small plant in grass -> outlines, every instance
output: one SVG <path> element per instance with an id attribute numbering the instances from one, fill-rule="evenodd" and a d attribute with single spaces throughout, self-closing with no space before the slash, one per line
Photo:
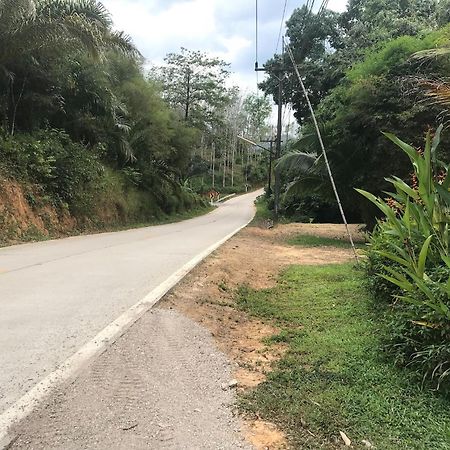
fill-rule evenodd
<path id="1" fill-rule="evenodd" d="M 367 270 L 376 293 L 404 304 L 394 304 L 394 310 L 398 315 L 393 322 L 395 348 L 404 362 L 417 368 L 424 377 L 436 381 L 437 386 L 448 390 L 450 382 L 450 269 L 449 244 L 450 218 L 450 177 L 447 164 L 439 160 L 437 153 L 442 125 L 433 138 L 428 132 L 424 151 L 417 150 L 389 133 L 385 135 L 407 154 L 413 166 L 412 185 L 396 177 L 387 179 L 395 189 L 385 200 L 361 190 L 357 190 L 376 205 L 386 217 L 379 222 L 371 240 L 368 256 Z"/>

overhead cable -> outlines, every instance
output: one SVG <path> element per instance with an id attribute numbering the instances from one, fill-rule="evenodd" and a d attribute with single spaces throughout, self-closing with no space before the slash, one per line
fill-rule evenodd
<path id="1" fill-rule="evenodd" d="M 276 55 L 278 52 L 279 46 L 281 41 L 283 28 L 286 15 L 287 8 L 288 4 L 288 0 L 285 0 L 283 12 L 281 21 L 280 26 L 275 53 Z"/>
<path id="2" fill-rule="evenodd" d="M 317 120 L 314 109 L 311 103 L 308 92 L 305 86 L 294 57 L 293 52 L 288 42 L 284 41 L 285 47 L 291 60 L 294 69 L 307 102 L 307 104 L 311 114 L 318 138 L 331 183 L 341 216 L 345 225 L 346 230 L 356 261 L 358 261 L 358 257 L 353 239 L 343 207 L 336 185 L 327 154 L 320 129 Z"/>

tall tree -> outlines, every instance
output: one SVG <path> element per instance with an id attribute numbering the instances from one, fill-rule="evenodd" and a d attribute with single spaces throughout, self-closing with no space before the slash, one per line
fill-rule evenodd
<path id="1" fill-rule="evenodd" d="M 172 106 L 181 110 L 186 121 L 201 129 L 214 123 L 218 118 L 217 112 L 223 108 L 229 101 L 228 91 L 225 82 L 229 75 L 229 65 L 218 58 L 210 57 L 206 54 L 198 51 L 191 51 L 181 47 L 180 53 L 169 53 L 165 59 L 166 65 L 160 70 L 166 98 Z"/>
<path id="2" fill-rule="evenodd" d="M 51 97 L 52 84 L 48 77 L 48 67 L 79 53 L 87 53 L 97 58 L 111 49 L 118 50 L 126 54 L 135 56 L 139 53 L 126 35 L 112 30 L 111 18 L 102 4 L 95 0 L 0 0 L 0 94 L 3 98 L 3 121 L 13 135 L 16 128 L 16 120 L 20 104 L 26 95 L 30 95 L 33 90 L 41 88 L 41 95 L 48 93 Z"/>
<path id="3" fill-rule="evenodd" d="M 354 64 L 364 59 L 365 52 L 370 47 L 397 37 L 407 35 L 414 36 L 421 32 L 428 31 L 437 28 L 439 17 L 444 17 L 438 7 L 440 2 L 433 0 L 350 0 L 346 11 L 341 14 L 326 10 L 314 13 L 305 6 L 295 10 L 288 21 L 286 34 L 313 104 L 315 108 L 344 77 L 347 70 Z M 309 111 L 288 55 L 276 55 L 265 64 L 272 75 L 260 85 L 266 93 L 276 97 L 278 86 L 277 71 L 282 65 L 285 69 L 284 100 L 292 102 L 297 120 L 302 123 L 309 118 Z"/>
<path id="4" fill-rule="evenodd" d="M 243 99 L 242 110 L 245 115 L 246 132 L 249 137 L 260 140 L 262 139 L 267 131 L 267 121 L 269 118 L 272 111 L 272 105 L 268 97 L 255 94 L 250 94 Z"/>

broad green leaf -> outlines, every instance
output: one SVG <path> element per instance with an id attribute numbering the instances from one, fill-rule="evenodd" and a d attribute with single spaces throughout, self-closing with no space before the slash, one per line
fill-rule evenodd
<path id="1" fill-rule="evenodd" d="M 408 285 L 408 284 L 402 281 L 384 274 L 379 274 L 380 276 L 388 281 L 406 291 L 411 291 L 411 287 L 409 287 L 413 285 Z"/>
<path id="2" fill-rule="evenodd" d="M 377 251 L 376 253 L 400 264 L 406 267 L 410 267 L 410 263 L 409 261 L 394 254 L 388 252 L 382 251 Z"/>
<path id="3" fill-rule="evenodd" d="M 403 150 L 410 158 L 413 163 L 416 162 L 417 158 L 418 158 L 418 154 L 415 148 L 399 139 L 394 134 L 390 133 L 382 133 L 395 144 Z"/>
<path id="4" fill-rule="evenodd" d="M 423 278 L 425 269 L 426 261 L 427 260 L 429 247 L 433 237 L 431 234 L 425 241 L 420 252 L 417 267 L 417 274 L 419 278 Z"/>
<path id="5" fill-rule="evenodd" d="M 432 141 L 431 152 L 432 160 L 435 161 L 436 161 L 436 152 L 438 147 L 440 143 L 441 134 L 443 129 L 443 124 L 440 124 L 436 131 Z"/>
<path id="6" fill-rule="evenodd" d="M 394 178 L 387 178 L 386 180 L 390 182 L 398 189 L 402 191 L 412 198 L 417 199 L 419 198 L 419 194 L 407 184 L 402 180 L 396 177 L 392 177 Z"/>

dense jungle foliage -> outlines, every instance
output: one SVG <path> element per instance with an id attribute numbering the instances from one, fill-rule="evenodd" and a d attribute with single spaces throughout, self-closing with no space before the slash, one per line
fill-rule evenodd
<path id="1" fill-rule="evenodd" d="M 226 84 L 229 71 L 226 63 L 203 54 L 182 49 L 179 55 L 168 55 L 168 65 L 148 71 L 143 57 L 126 34 L 114 31 L 110 14 L 97 0 L 0 0 L 0 179 L 20 182 L 31 207 L 44 201 L 58 210 L 67 211 L 77 219 L 79 227 L 99 225 L 108 220 L 120 224 L 149 221 L 205 205 L 199 194 L 216 184 L 225 190 L 239 191 L 264 181 L 267 176 L 263 155 L 237 144 L 236 133 L 251 127 L 255 111 L 263 110 L 263 117 L 254 133 L 262 133 L 270 110 L 268 100 L 263 98 L 256 105 Z M 184 104 L 186 97 L 190 100 L 187 108 Z"/>
<path id="2" fill-rule="evenodd" d="M 357 187 L 379 194 L 389 187 L 384 178 L 392 173 L 405 178 L 410 170 L 407 159 L 392 148 L 382 135 L 381 131 L 390 131 L 419 147 L 429 127 L 437 127 L 446 110 L 437 102 L 427 97 L 426 83 L 436 82 L 449 75 L 449 58 L 414 58 L 417 52 L 444 47 L 450 43 L 447 2 L 434 0 L 418 1 L 351 0 L 346 11 L 341 14 L 326 10 L 319 14 L 314 14 L 305 7 L 297 9 L 287 23 L 287 36 L 317 114 L 335 177 L 347 212 L 351 219 L 374 225 L 377 211 L 353 190 Z M 302 126 L 302 136 L 295 145 L 293 158 L 284 162 L 292 167 L 285 179 L 285 187 L 290 189 L 290 195 L 286 199 L 287 205 L 300 204 L 306 194 L 333 204 L 334 199 L 322 159 L 313 167 L 305 171 L 296 153 L 321 154 L 309 112 L 289 57 L 276 55 L 267 65 L 274 68 L 282 64 L 286 69 L 284 97 L 286 102 L 291 102 L 297 119 Z M 260 86 L 268 93 L 275 95 L 278 83 L 275 77 L 270 77 Z M 450 154 L 448 148 L 445 144 L 443 150 L 447 158 Z M 444 133 L 444 145 L 448 138 Z"/>
<path id="3" fill-rule="evenodd" d="M 287 37 L 315 109 L 336 183 L 349 219 L 367 224 L 372 232 L 365 265 L 368 287 L 373 297 L 373 307 L 388 324 L 389 334 L 384 338 L 385 350 L 394 355 L 397 362 L 414 370 L 425 384 L 448 394 L 450 383 L 450 289 L 449 231 L 450 223 L 450 199 L 448 167 L 450 159 L 450 134 L 447 129 L 450 104 L 450 6 L 448 1 L 424 0 L 350 0 L 346 11 L 341 14 L 325 10 L 314 13 L 306 6 L 297 9 L 287 23 Z M 284 100 L 292 103 L 296 117 L 302 127 L 300 137 L 291 149 L 287 150 L 278 165 L 284 187 L 284 209 L 286 214 L 298 220 L 321 220 L 325 212 L 335 220 L 339 220 L 330 181 L 309 110 L 290 59 L 285 55 L 276 55 L 266 65 L 275 69 L 282 65 L 286 71 Z M 272 75 L 260 86 L 268 93 L 275 94 L 279 82 Z"/>

